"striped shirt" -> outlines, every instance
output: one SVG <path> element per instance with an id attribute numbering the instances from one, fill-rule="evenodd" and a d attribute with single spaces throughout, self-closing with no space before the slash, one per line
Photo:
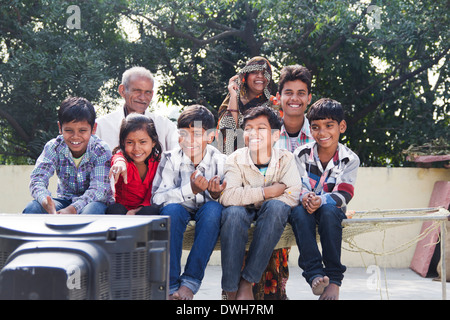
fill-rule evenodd
<path id="1" fill-rule="evenodd" d="M 328 164 L 326 168 L 323 168 L 318 156 L 317 143 L 313 142 L 302 146 L 296 149 L 294 154 L 300 174 L 302 182 L 302 190 L 300 196 L 300 202 L 306 194 L 310 192 L 314 192 L 321 197 L 322 204 L 331 204 L 341 208 L 345 213 L 347 204 L 352 198 L 354 194 L 354 186 L 360 161 L 357 155 L 347 147 L 339 143 L 335 154 Z"/>
<path id="2" fill-rule="evenodd" d="M 213 199 L 207 190 L 194 194 L 191 187 L 190 176 L 197 169 L 208 181 L 216 175 L 222 179 L 224 175 L 224 169 L 226 156 L 213 146 L 207 144 L 206 152 L 202 160 L 195 168 L 190 158 L 185 155 L 180 147 L 174 149 L 163 153 L 161 159 L 158 169 L 153 182 L 152 199 L 153 204 L 165 206 L 171 203 L 179 203 L 189 211 L 194 212 L 199 209 L 202 205 L 208 201 L 218 201 Z"/>
<path id="3" fill-rule="evenodd" d="M 310 127 L 308 119 L 304 116 L 304 122 L 302 127 L 297 137 L 291 138 L 285 128 L 284 124 L 280 131 L 280 137 L 278 141 L 274 145 L 275 148 L 286 149 L 293 152 L 300 146 L 314 141 L 310 131 Z"/>
<path id="4" fill-rule="evenodd" d="M 110 166 L 111 152 L 108 146 L 96 136 L 91 136 L 86 151 L 81 160 L 77 168 L 69 148 L 64 141 L 63 136 L 61 135 L 46 143 L 43 151 L 37 160 L 34 168 L 32 172 L 29 186 L 31 194 L 40 204 L 48 196 L 52 196 L 48 188 L 49 180 L 56 171 L 58 177 L 57 192 L 57 197 L 72 201 L 72 205 L 79 212 L 88 204 L 95 201 L 102 202 L 108 205 L 114 202 L 113 196 L 110 185 L 110 181 L 108 177 Z"/>

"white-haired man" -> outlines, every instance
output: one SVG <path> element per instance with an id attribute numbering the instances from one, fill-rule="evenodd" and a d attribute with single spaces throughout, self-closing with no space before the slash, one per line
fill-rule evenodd
<path id="1" fill-rule="evenodd" d="M 97 119 L 97 136 L 106 142 L 112 150 L 119 145 L 119 133 L 122 120 L 130 113 L 138 113 L 146 115 L 154 121 L 159 140 L 162 146 L 162 151 L 170 150 L 178 146 L 178 132 L 175 124 L 167 118 L 150 112 L 148 108 L 154 94 L 154 79 L 152 73 L 144 67 L 132 67 L 124 72 L 122 76 L 122 81 L 118 88 L 118 92 L 125 100 L 123 107 L 111 113 Z"/>

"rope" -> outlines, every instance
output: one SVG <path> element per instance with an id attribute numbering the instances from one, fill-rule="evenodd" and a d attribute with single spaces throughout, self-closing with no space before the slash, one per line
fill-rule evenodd
<path id="1" fill-rule="evenodd" d="M 407 249 L 428 235 L 439 227 L 438 219 L 442 220 L 442 218 L 450 216 L 449 210 L 439 208 L 398 209 L 357 211 L 347 213 L 348 219 L 343 221 L 343 242 L 349 243 L 350 249 L 344 248 L 344 249 L 355 252 L 364 252 L 380 256 L 397 253 Z M 385 231 L 391 228 L 418 222 L 421 220 L 414 217 L 428 217 L 436 217 L 436 221 L 429 227 L 416 237 L 388 251 L 377 252 L 357 246 L 355 238 L 358 235 L 376 231 Z M 296 245 L 295 237 L 291 226 L 288 223 L 275 249 L 291 247 Z M 190 250 L 194 241 L 195 229 L 195 222 L 191 220 L 184 234 L 183 250 Z M 247 250 L 253 238 L 254 223 L 248 233 Z M 215 247 L 215 250 L 220 250 L 220 238 Z M 319 243 L 320 239 L 317 235 L 317 240 Z M 374 220 L 369 219 L 374 217 Z"/>

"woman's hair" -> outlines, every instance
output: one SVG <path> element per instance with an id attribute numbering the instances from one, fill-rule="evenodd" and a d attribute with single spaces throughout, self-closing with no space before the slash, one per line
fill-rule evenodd
<path id="1" fill-rule="evenodd" d="M 126 118 L 122 120 L 119 137 L 119 146 L 113 150 L 113 154 L 117 153 L 117 152 L 121 150 L 127 161 L 133 161 L 125 152 L 125 140 L 130 132 L 134 132 L 140 130 L 144 130 L 149 136 L 155 144 L 150 155 L 145 161 L 147 163 L 149 159 L 153 158 L 154 160 L 159 161 L 161 156 L 162 150 L 153 120 L 148 117 L 144 115 L 135 113 L 130 113 Z"/>
<path id="2" fill-rule="evenodd" d="M 271 95 L 275 94 L 277 90 L 276 91 L 276 86 L 273 80 L 272 73 L 272 67 L 270 63 L 266 58 L 259 56 L 255 56 L 249 60 L 246 64 L 244 68 L 239 71 L 239 81 L 238 83 L 243 90 L 247 90 L 248 86 L 247 82 L 249 74 L 254 71 L 264 71 L 264 76 L 268 82 L 264 90 L 262 98 L 266 100 L 270 100 Z"/>

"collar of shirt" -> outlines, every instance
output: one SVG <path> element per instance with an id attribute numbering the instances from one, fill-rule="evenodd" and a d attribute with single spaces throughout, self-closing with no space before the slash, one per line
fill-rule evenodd
<path id="1" fill-rule="evenodd" d="M 205 154 L 200 162 L 195 169 L 199 170 L 208 180 L 213 176 L 212 172 L 217 172 L 221 177 L 223 174 L 223 170 L 225 163 L 226 156 L 221 153 L 221 152 L 211 145 L 207 145 Z M 169 152 L 173 158 L 172 162 L 181 166 L 190 166 L 194 170 L 194 165 L 189 157 L 185 155 L 181 148 L 179 147 Z"/>
<path id="2" fill-rule="evenodd" d="M 321 171 L 330 170 L 334 167 L 340 162 L 346 158 L 350 160 L 352 159 L 353 155 L 353 153 L 346 147 L 340 143 L 339 142 L 338 147 L 332 159 L 334 161 L 329 161 L 326 168 L 323 168 L 319 159 L 318 152 L 318 145 L 315 141 L 309 144 L 311 149 L 309 156 L 306 161 L 309 163 L 315 163 L 323 170 Z"/>
<path id="3" fill-rule="evenodd" d="M 62 135 L 61 135 L 56 138 L 56 142 L 57 144 L 55 148 L 55 151 L 59 154 L 63 155 L 65 158 L 70 159 L 73 163 L 75 165 L 72 154 L 69 147 L 67 145 L 64 140 Z M 90 137 L 85 153 L 81 156 L 83 157 L 79 165 L 80 168 L 83 163 L 90 161 L 92 150 L 92 146 L 96 138 L 93 136 Z"/>
<path id="4" fill-rule="evenodd" d="M 304 116 L 304 122 L 302 127 L 297 137 L 297 147 L 307 143 L 314 141 L 310 131 L 310 127 L 308 119 Z M 284 124 L 283 124 L 280 131 L 280 138 L 275 145 L 276 148 L 283 148 L 289 150 L 291 149 L 289 135 L 285 128 Z"/>

